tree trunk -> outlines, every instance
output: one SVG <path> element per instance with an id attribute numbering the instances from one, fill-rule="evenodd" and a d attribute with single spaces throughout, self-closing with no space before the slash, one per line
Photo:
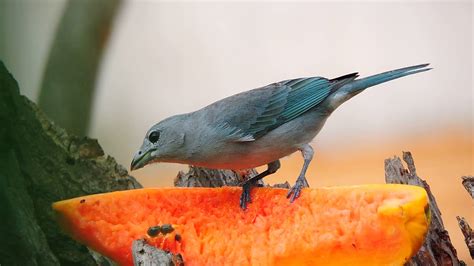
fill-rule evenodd
<path id="1" fill-rule="evenodd" d="M 18 84 L 8 72 L 2 62 L 0 62 L 0 201 L 0 215 L 1 219 L 0 230 L 0 265 L 97 265 L 98 261 L 107 262 L 104 258 L 94 255 L 85 247 L 63 234 L 56 221 L 51 206 L 53 202 L 83 195 L 142 187 L 134 178 L 128 175 L 126 169 L 116 163 L 112 157 L 105 155 L 96 140 L 68 135 L 66 131 L 55 125 L 28 99 L 19 95 Z"/>
<path id="2" fill-rule="evenodd" d="M 68 0 L 66 6 L 53 41 L 41 86 L 39 101 L 40 108 L 56 123 L 70 132 L 79 136 L 85 136 L 88 130 L 97 76 L 101 61 L 112 26 L 113 21 L 122 0 Z"/>

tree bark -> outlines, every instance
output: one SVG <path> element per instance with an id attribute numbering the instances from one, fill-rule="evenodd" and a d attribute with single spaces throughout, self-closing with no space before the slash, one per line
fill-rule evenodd
<path id="1" fill-rule="evenodd" d="M 448 233 L 445 229 L 441 216 L 441 213 L 438 207 L 434 196 L 431 192 L 430 188 L 426 181 L 417 176 L 416 169 L 413 158 L 410 152 L 403 152 L 403 160 L 406 162 L 408 169 L 404 167 L 399 157 L 390 158 L 385 160 L 385 178 L 387 183 L 406 184 L 414 185 L 422 187 L 427 191 L 429 199 L 429 206 L 431 213 L 431 225 L 424 244 L 419 251 L 406 265 L 465 265 L 464 262 L 458 260 L 456 251 L 452 244 Z"/>
<path id="2" fill-rule="evenodd" d="M 177 187 L 211 187 L 234 186 L 241 186 L 244 181 L 258 174 L 258 172 L 254 169 L 249 169 L 245 171 L 241 172 L 237 172 L 230 170 L 222 170 L 210 169 L 199 167 L 193 166 L 189 166 L 189 169 L 187 173 L 180 171 L 174 181 L 174 185 Z M 266 185 L 267 187 L 290 188 L 290 184 L 287 182 L 284 183 L 271 185 Z M 262 186 L 266 184 L 264 184 L 263 180 L 259 180 L 257 184 Z"/>
<path id="3" fill-rule="evenodd" d="M 465 218 L 459 216 L 455 217 L 457 218 L 459 226 L 465 238 L 465 242 L 467 246 L 470 253 L 471 258 L 474 259 L 474 232 L 470 226 L 465 219 Z"/>
<path id="4" fill-rule="evenodd" d="M 117 164 L 112 157 L 105 155 L 96 140 L 69 135 L 66 131 L 52 123 L 33 103 L 19 94 L 18 84 L 8 72 L 2 62 L 0 62 L 0 215 L 0 265 L 97 265 L 98 261 L 107 262 L 103 257 L 96 256 L 97 260 L 87 248 L 63 234 L 56 221 L 51 205 L 55 201 L 91 194 L 142 187 L 133 177 L 129 176 L 125 168 Z"/>
<path id="5" fill-rule="evenodd" d="M 462 183 L 465 188 L 470 195 L 473 200 L 474 198 L 474 176 L 463 176 L 462 179 Z"/>
<path id="6" fill-rule="evenodd" d="M 233 186 L 237 186 L 242 183 L 246 178 L 241 174 L 231 170 L 220 170 L 201 168 L 202 167 L 189 166 L 189 169 L 187 173 L 180 171 L 176 177 L 173 184 L 177 187 L 212 187 Z M 253 176 L 257 174 L 256 169 L 252 169 L 244 173 L 249 176 Z"/>
<path id="7" fill-rule="evenodd" d="M 154 247 L 147 244 L 145 240 L 135 240 L 132 245 L 132 249 L 133 259 L 134 265 L 145 266 L 171 266 L 175 265 L 179 266 L 184 265 L 182 259 L 181 255 L 175 255 Z"/>
<path id="8" fill-rule="evenodd" d="M 470 253 L 471 258 L 474 259 L 474 232 L 471 228 L 469 224 L 467 222 L 464 217 L 457 216 L 458 223 L 461 230 L 465 238 L 465 242 L 467 246 Z M 474 176 L 463 176 L 462 179 L 462 183 L 465 188 L 470 195 L 473 200 L 474 198 Z"/>

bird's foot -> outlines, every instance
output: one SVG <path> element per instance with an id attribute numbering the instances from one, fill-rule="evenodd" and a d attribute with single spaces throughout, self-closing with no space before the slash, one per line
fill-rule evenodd
<path id="1" fill-rule="evenodd" d="M 301 192 L 302 188 L 307 187 L 309 187 L 309 185 L 305 177 L 303 176 L 299 176 L 294 186 L 292 187 L 291 188 L 287 194 L 287 198 L 290 198 L 290 203 L 294 202 L 295 199 L 298 198 Z"/>
<path id="2" fill-rule="evenodd" d="M 247 207 L 247 203 L 251 203 L 251 188 L 258 185 L 256 181 L 252 180 L 248 180 L 242 184 L 242 193 L 240 197 L 240 206 L 244 211 Z"/>

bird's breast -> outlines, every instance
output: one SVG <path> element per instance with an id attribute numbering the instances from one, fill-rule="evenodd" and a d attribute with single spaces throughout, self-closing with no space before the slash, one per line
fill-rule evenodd
<path id="1" fill-rule="evenodd" d="M 213 135 L 212 131 L 203 132 L 195 137 L 187 140 L 191 142 L 188 147 L 192 147 L 192 151 L 187 159 L 186 163 L 198 166 L 215 169 L 231 169 L 235 170 L 252 168 L 264 165 L 289 155 L 293 153 L 304 145 L 309 143 L 317 134 L 325 123 L 328 113 L 320 110 L 313 110 L 272 130 L 263 136 L 253 141 L 237 142 L 239 141 L 231 141 L 218 135 Z"/>

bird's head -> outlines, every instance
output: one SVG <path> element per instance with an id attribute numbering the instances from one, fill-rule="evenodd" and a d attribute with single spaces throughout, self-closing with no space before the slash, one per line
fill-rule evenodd
<path id="1" fill-rule="evenodd" d="M 180 124 L 180 117 L 176 116 L 165 119 L 150 128 L 146 134 L 141 147 L 135 154 L 131 164 L 131 170 L 135 170 L 143 167 L 148 164 L 156 162 L 164 162 L 166 161 L 171 162 L 178 158 L 182 147 L 184 143 L 185 135 Z"/>

